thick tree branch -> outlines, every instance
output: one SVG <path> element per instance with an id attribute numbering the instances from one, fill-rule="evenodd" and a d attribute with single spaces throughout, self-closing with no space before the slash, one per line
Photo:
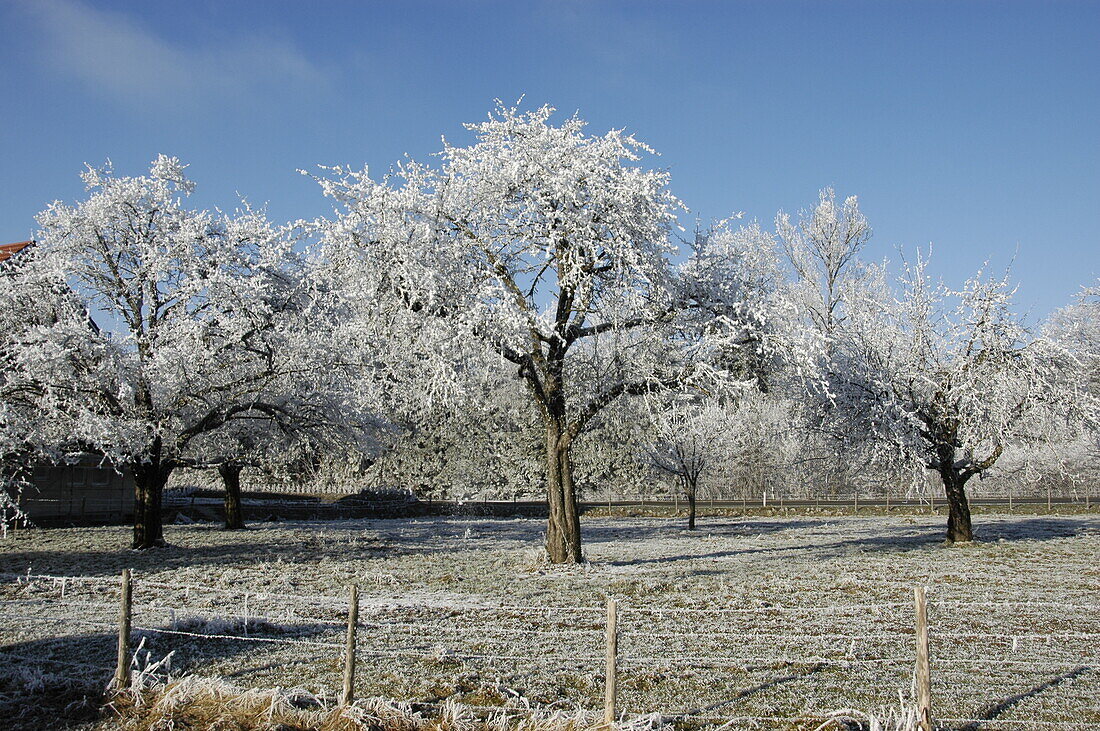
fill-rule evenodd
<path id="1" fill-rule="evenodd" d="M 589 421 L 604 408 L 623 395 L 639 395 L 652 393 L 673 388 L 683 383 L 683 375 L 663 379 L 628 382 L 621 382 L 602 392 L 590 400 L 580 411 L 576 418 L 569 423 L 566 433 L 571 439 L 579 435 Z"/>

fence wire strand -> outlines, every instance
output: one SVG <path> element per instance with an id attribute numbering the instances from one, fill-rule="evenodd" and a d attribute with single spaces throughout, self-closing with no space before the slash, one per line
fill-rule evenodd
<path id="1" fill-rule="evenodd" d="M 623 601 L 619 608 L 620 617 L 643 616 L 646 622 L 664 621 L 673 627 L 703 615 L 742 617 L 749 627 L 727 631 L 619 631 L 620 640 L 680 640 L 680 651 L 697 642 L 711 650 L 730 641 L 751 652 L 754 641 L 800 643 L 842 641 L 850 646 L 817 654 L 698 654 L 670 652 L 664 655 L 619 653 L 618 664 L 623 673 L 674 667 L 755 669 L 780 666 L 879 667 L 893 678 L 897 667 L 912 668 L 913 656 L 892 654 L 913 644 L 915 629 L 900 621 L 901 610 L 912 609 L 912 602 L 876 602 L 820 606 L 686 607 L 631 606 Z M 356 626 L 392 644 L 406 643 L 405 647 L 378 647 L 359 639 L 355 653 L 364 657 L 421 659 L 436 662 L 520 662 L 593 672 L 606 660 L 602 654 L 557 654 L 542 647 L 519 655 L 508 638 L 571 637 L 599 639 L 605 629 L 602 606 L 427 604 L 385 596 L 368 596 Z M 343 642 L 268 635 L 308 626 L 324 633 L 346 629 L 347 599 L 339 596 L 246 591 L 238 588 L 187 585 L 151 579 L 135 582 L 135 593 L 155 598 L 132 603 L 131 612 L 144 620 L 131 629 L 138 634 L 344 650 Z M 939 686 L 952 677 L 973 677 L 974 671 L 961 668 L 987 668 L 991 678 L 999 666 L 1009 673 L 1060 671 L 1066 669 L 1097 670 L 1096 644 L 1100 631 L 1038 632 L 976 632 L 949 627 L 932 633 L 933 645 L 946 644 L 954 651 L 967 644 L 974 652 L 964 657 L 942 652 L 933 656 L 933 682 Z M 117 603 L 98 601 L 105 593 L 118 594 L 119 578 L 27 573 L 0 573 L 0 583 L 27 587 L 26 595 L 0 600 L 0 605 L 19 609 L 17 614 L 3 613 L 4 620 L 118 629 L 116 621 L 75 615 L 81 611 L 116 611 Z M 1100 604 L 1039 601 L 963 601 L 938 598 L 928 600 L 928 606 L 959 621 L 958 611 L 973 610 L 1007 610 L 1017 614 L 1054 609 L 1077 613 L 1100 610 Z M 887 626 L 874 633 L 755 631 L 780 615 L 806 616 L 805 622 L 840 621 L 838 615 L 856 613 Z M 727 728 L 736 723 L 790 722 L 806 716 L 717 716 L 689 713 L 660 715 L 664 718 L 689 717 L 696 721 L 713 720 Z M 942 718 L 943 723 L 1035 727 L 1062 727 L 1079 725 L 1072 721 Z M 0 647 L 0 657 L 66 667 L 106 669 L 94 664 L 25 655 Z M 431 644 L 442 636 L 457 644 L 471 635 L 498 645 L 503 653 L 476 651 Z M 551 629 L 502 626 L 502 622 L 531 621 L 531 617 L 562 617 L 550 621 L 575 625 Z M 1018 644 L 1046 642 L 1029 657 L 987 656 L 981 649 L 1019 655 Z M 197 621 L 234 632 L 180 629 L 178 625 Z M 71 616 L 26 613 L 38 608 L 76 610 Z M 167 614 L 170 627 L 152 626 L 151 614 Z M 1058 652 L 1091 653 L 1072 662 L 1063 662 Z M 379 615 L 404 613 L 416 609 L 417 615 L 389 621 Z M 297 613 L 299 606 L 307 611 L 335 615 L 324 618 Z M 195 598 L 222 606 L 193 606 Z M 182 606 L 172 606 L 181 593 L 188 598 Z M 1077 642 L 1077 647 L 1051 646 L 1056 642 Z M 284 614 L 270 611 L 285 605 Z"/>

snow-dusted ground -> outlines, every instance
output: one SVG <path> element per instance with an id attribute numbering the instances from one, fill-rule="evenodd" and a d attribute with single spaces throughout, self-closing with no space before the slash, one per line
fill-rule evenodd
<path id="1" fill-rule="evenodd" d="M 1100 724 L 1100 516 L 979 516 L 979 543 L 953 547 L 942 545 L 943 517 L 791 517 L 703 519 L 694 534 L 667 519 L 590 519 L 583 523 L 589 565 L 555 568 L 540 562 L 542 521 L 450 518 L 263 524 L 238 533 L 203 524 L 167 527 L 171 548 L 139 554 L 123 549 L 128 534 L 118 527 L 19 531 L 0 544 L 0 668 L 44 685 L 67 674 L 107 678 L 113 665 L 118 573 L 124 566 L 134 569 L 134 622 L 154 660 L 173 650 L 172 669 L 220 676 L 244 686 L 300 686 L 331 696 L 339 689 L 347 584 L 358 583 L 362 597 L 357 693 L 426 701 L 450 697 L 473 704 L 601 705 L 605 603 L 608 594 L 620 599 L 620 707 L 628 713 L 694 713 L 696 718 L 741 718 L 732 725 L 807 729 L 828 710 L 897 708 L 900 694 L 909 699 L 914 649 L 912 587 L 929 586 L 934 712 L 941 719 L 990 719 L 979 728 L 1088 728 Z M 79 576 L 85 580 L 16 579 L 26 575 Z M 0 683 L 12 703 L 19 700 L 11 678 Z"/>

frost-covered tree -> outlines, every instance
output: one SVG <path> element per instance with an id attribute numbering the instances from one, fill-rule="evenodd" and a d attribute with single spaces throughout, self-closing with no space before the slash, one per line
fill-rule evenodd
<path id="1" fill-rule="evenodd" d="M 464 392 L 476 406 L 457 408 L 443 403 L 408 410 L 394 419 L 397 423 L 386 449 L 372 466 L 369 475 L 372 483 L 383 489 L 406 488 L 427 499 L 448 499 L 459 501 L 529 497 L 543 484 L 543 461 L 540 457 L 541 426 L 525 404 L 519 403 L 508 379 L 512 375 L 501 370 L 496 380 L 485 385 L 467 384 Z"/>
<path id="2" fill-rule="evenodd" d="M 649 455 L 653 466 L 676 477 L 688 501 L 688 529 L 695 529 L 696 501 L 701 480 L 720 471 L 722 466 L 739 460 L 738 448 L 747 436 L 733 415 L 741 401 L 765 392 L 786 379 L 780 375 L 788 368 L 809 365 L 804 341 L 799 348 L 791 337 L 798 313 L 782 283 L 782 275 L 774 239 L 755 222 L 735 229 L 725 221 L 710 230 L 696 235 L 692 255 L 681 269 L 681 282 L 690 294 L 686 299 L 702 306 L 704 323 L 703 330 L 719 322 L 726 332 L 721 345 L 709 353 L 716 377 L 703 390 L 683 390 L 649 399 L 656 438 Z M 698 332 L 687 331 L 684 338 L 700 337 Z"/>
<path id="3" fill-rule="evenodd" d="M 53 458 L 67 438 L 63 420 L 52 419 L 38 408 L 36 401 L 39 392 L 21 371 L 20 354 L 26 343 L 36 341 L 38 328 L 53 326 L 61 319 L 78 320 L 84 313 L 67 289 L 48 284 L 35 284 L 25 281 L 20 275 L 37 253 L 33 244 L 0 261 L 0 531 L 9 525 L 27 521 L 27 516 L 18 506 L 21 495 L 30 488 L 29 467 L 36 454 L 49 450 Z"/>
<path id="4" fill-rule="evenodd" d="M 377 182 L 367 173 L 336 168 L 320 184 L 342 207 L 326 232 L 330 259 L 360 275 L 359 291 L 384 309 L 397 302 L 424 325 L 407 347 L 423 355 L 421 368 L 438 383 L 451 373 L 485 370 L 490 364 L 509 363 L 543 425 L 549 518 L 546 546 L 555 563 L 583 560 L 572 459 L 573 445 L 604 408 L 620 397 L 678 385 L 693 376 L 698 343 L 675 338 L 678 316 L 690 309 L 702 314 L 699 302 L 688 300 L 671 260 L 676 248 L 669 241 L 679 203 L 667 189 L 668 174 L 634 164 L 650 149 L 620 130 L 589 136 L 579 118 L 552 125 L 550 106 L 526 113 L 500 105 L 487 121 L 466 126 L 477 139 L 465 148 L 445 143 L 437 167 L 408 161 Z M 700 297 L 719 293 L 712 288 L 693 292 Z M 729 335 L 718 322 L 710 332 Z"/>
<path id="5" fill-rule="evenodd" d="M 178 461 L 181 466 L 216 470 L 224 488 L 224 520 L 226 529 L 245 528 L 241 499 L 241 474 L 247 468 L 271 474 L 294 474 L 300 478 L 323 467 L 331 469 L 337 464 L 357 466 L 371 462 L 383 449 L 379 437 L 391 429 L 390 425 L 375 414 L 376 405 L 367 394 L 349 386 L 364 383 L 361 371 L 347 363 L 313 351 L 302 355 L 299 364 L 313 363 L 318 370 L 285 369 L 282 379 L 265 387 L 270 399 L 279 393 L 284 410 L 276 419 L 261 412 L 232 419 L 219 428 L 195 437 Z M 325 330 L 311 331 L 308 340 L 315 341 L 324 336 Z M 317 327 L 313 320 L 302 327 Z"/>
<path id="6" fill-rule="evenodd" d="M 898 296 L 882 288 L 873 293 L 876 305 L 862 309 L 863 317 L 847 326 L 837 346 L 844 351 L 850 397 L 857 400 L 863 419 L 883 444 L 891 445 L 912 465 L 934 471 L 942 481 L 949 510 L 946 538 L 952 542 L 969 541 L 974 536 L 965 486 L 970 479 L 992 468 L 1010 441 L 1034 438 L 1034 428 L 1043 412 L 1071 408 L 1075 398 L 1059 388 L 1051 342 L 1031 335 L 1012 308 L 1013 290 L 1006 276 L 994 279 L 979 272 L 956 291 L 933 281 L 927 272 L 927 259 L 919 254 L 915 264 L 907 268 Z"/>
<path id="7" fill-rule="evenodd" d="M 1044 328 L 1044 335 L 1061 346 L 1075 357 L 1081 367 L 1075 371 L 1075 378 L 1093 395 L 1100 396 L 1100 282 L 1094 285 L 1083 287 L 1077 295 L 1075 302 L 1053 313 Z"/>
<path id="8" fill-rule="evenodd" d="M 716 401 L 682 396 L 666 400 L 654 413 L 655 430 L 657 438 L 649 455 L 655 468 L 675 477 L 687 501 L 688 507 L 687 530 L 696 530 L 696 502 L 701 479 L 730 453 L 728 441 L 732 424 L 727 411 Z"/>
<path id="9" fill-rule="evenodd" d="M 1082 401 L 1079 411 L 1084 417 L 1076 423 L 1063 425 L 1057 447 L 1047 452 L 1056 454 L 1057 459 L 1047 461 L 1056 463 L 1057 471 L 1069 473 L 1075 481 L 1087 480 L 1096 481 L 1100 465 L 1100 283 L 1081 288 L 1073 303 L 1053 313 L 1043 328 L 1043 335 L 1057 346 L 1056 352 L 1065 360 L 1060 369 L 1063 390 L 1077 391 Z"/>
<path id="10" fill-rule="evenodd" d="M 346 319 L 346 304 L 329 289 L 315 261 L 290 254 L 279 274 L 295 287 L 272 314 L 265 336 L 274 356 L 262 387 L 266 401 L 281 407 L 275 418 L 262 411 L 241 414 L 217 428 L 193 438 L 179 461 L 188 466 L 216 469 L 225 488 L 225 519 L 227 529 L 244 528 L 240 499 L 242 471 L 247 468 L 278 474 L 314 472 L 323 465 L 331 470 L 336 464 L 358 466 L 373 461 L 383 448 L 381 440 L 393 427 L 382 415 L 385 409 L 384 389 L 378 377 L 379 363 L 363 358 L 370 353 L 370 338 Z"/>
<path id="11" fill-rule="evenodd" d="M 731 221 L 723 221 L 708 230 L 696 233 L 689 257 L 679 269 L 680 299 L 691 306 L 677 324 L 684 326 L 676 335 L 685 342 L 706 342 L 707 364 L 713 368 L 712 396 L 740 394 L 752 381 L 760 391 L 766 391 L 793 375 L 799 380 L 812 377 L 817 372 L 812 359 L 816 352 L 813 341 L 799 326 L 797 304 L 783 284 L 783 275 L 774 238 L 756 222 L 733 228 Z"/>
<path id="12" fill-rule="evenodd" d="M 663 493 L 665 485 L 652 479 L 653 469 L 648 455 L 649 447 L 654 441 L 653 425 L 644 398 L 628 397 L 606 407 L 592 423 L 586 435 L 575 444 L 573 456 L 574 479 L 579 495 L 592 502 L 608 501 L 617 498 L 645 498 Z"/>
<path id="13" fill-rule="evenodd" d="M 871 237 L 872 231 L 866 218 L 860 210 L 857 196 L 849 196 L 838 207 L 832 187 L 820 190 L 818 203 L 812 211 L 800 211 L 797 223 L 792 223 L 790 215 L 780 211 L 776 217 L 776 232 L 795 276 L 795 293 L 811 324 L 829 339 L 846 320 L 845 303 L 850 299 L 853 286 L 858 286 L 860 271 L 859 254 Z"/>
<path id="14" fill-rule="evenodd" d="M 188 210 L 182 202 L 193 188 L 178 160 L 160 155 L 145 177 L 116 177 L 108 170 L 89 169 L 82 175 L 90 195 L 74 206 L 56 202 L 39 215 L 36 255 L 18 274 L 18 288 L 68 289 L 104 328 L 89 327 L 84 311 L 32 330 L 18 345 L 13 359 L 38 411 L 66 425 L 68 442 L 104 455 L 112 464 L 132 470 L 135 480 L 134 548 L 162 545 L 161 492 L 173 468 L 192 462 L 201 440 L 229 424 L 243 419 L 263 420 L 287 430 L 314 416 L 309 396 L 287 390 L 288 374 L 308 372 L 312 366 L 300 358 L 316 351 L 301 326 L 302 282 L 295 274 L 293 242 L 259 212 L 246 208 L 234 216 Z M 49 442 L 42 434 L 31 434 L 40 444 Z"/>
<path id="15" fill-rule="evenodd" d="M 844 410 L 849 404 L 851 384 L 846 380 L 849 370 L 843 364 L 844 352 L 837 349 L 837 342 L 852 317 L 851 308 L 861 306 L 860 294 L 874 277 L 877 271 L 861 262 L 860 256 L 873 232 L 854 195 L 838 203 L 833 188 L 820 190 L 817 205 L 811 210 L 801 210 L 795 222 L 788 213 L 779 212 L 775 218 L 776 232 L 793 276 L 790 293 L 805 327 L 817 339 L 817 356 L 822 388 L 810 388 L 798 398 L 806 412 L 800 422 L 805 428 L 805 463 L 815 465 L 814 473 L 822 475 L 830 482 L 852 482 L 856 465 L 864 463 L 868 446 L 866 430 Z"/>
<path id="16" fill-rule="evenodd" d="M 801 485 L 799 472 L 792 468 L 798 463 L 804 447 L 799 422 L 799 404 L 787 397 L 752 390 L 748 390 L 728 406 L 726 421 L 728 431 L 723 441 L 726 455 L 712 475 L 712 493 L 732 497 L 760 497 L 766 493 L 775 496 L 784 492 L 790 494 Z"/>

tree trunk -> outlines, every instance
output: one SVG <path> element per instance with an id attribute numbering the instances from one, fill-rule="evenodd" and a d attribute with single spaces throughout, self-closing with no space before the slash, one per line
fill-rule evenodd
<path id="1" fill-rule="evenodd" d="M 696 530 L 696 484 L 689 479 L 685 481 L 685 488 L 688 504 L 688 530 Z"/>
<path id="2" fill-rule="evenodd" d="M 552 563 L 579 563 L 583 561 L 579 518 L 572 472 L 571 453 L 571 440 L 564 438 L 560 424 L 550 421 L 546 424 L 547 483 L 549 514 L 546 541 L 546 547 Z"/>
<path id="3" fill-rule="evenodd" d="M 157 460 L 151 463 L 139 465 L 134 468 L 135 501 L 134 527 L 132 549 L 141 550 L 164 545 L 161 502 L 163 489 L 169 478 L 171 469 L 164 466 Z"/>
<path id="4" fill-rule="evenodd" d="M 970 509 L 965 491 L 966 478 L 957 470 L 953 467 L 944 467 L 940 472 L 944 486 L 948 509 L 947 540 L 952 543 L 973 541 L 973 534 Z"/>
<path id="5" fill-rule="evenodd" d="M 225 529 L 230 530 L 245 528 L 241 505 L 240 474 L 242 470 L 242 465 L 231 463 L 223 463 L 218 466 L 218 471 L 225 488 L 224 504 L 225 520 Z"/>

